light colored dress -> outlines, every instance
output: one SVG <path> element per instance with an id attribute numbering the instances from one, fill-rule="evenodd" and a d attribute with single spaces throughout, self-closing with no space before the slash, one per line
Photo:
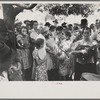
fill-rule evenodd
<path id="1" fill-rule="evenodd" d="M 42 55 L 44 52 L 44 57 L 42 56 L 44 58 L 41 58 L 39 53 L 38 50 L 33 51 L 34 64 L 32 74 L 33 75 L 35 76 L 31 76 L 36 80 L 34 81 L 48 81 L 47 70 L 47 58 L 46 53 L 45 55 L 43 48 L 41 51 Z M 43 53 L 42 51 L 43 49 Z"/>

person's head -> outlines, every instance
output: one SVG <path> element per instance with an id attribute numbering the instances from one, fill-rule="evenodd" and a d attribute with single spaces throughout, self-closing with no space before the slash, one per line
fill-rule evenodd
<path id="1" fill-rule="evenodd" d="M 73 30 L 73 26 L 74 25 L 70 24 L 69 23 L 68 28 L 71 32 Z"/>
<path id="2" fill-rule="evenodd" d="M 35 19 L 35 21 L 32 20 L 30 23 L 31 28 L 37 29 L 38 27 L 38 23 Z"/>
<path id="3" fill-rule="evenodd" d="M 46 22 L 44 26 L 50 27 L 52 25 L 48 22 Z"/>
<path id="4" fill-rule="evenodd" d="M 63 22 L 61 26 L 63 27 L 67 27 L 66 23 L 67 24 L 65 21 L 64 24 Z"/>
<path id="5" fill-rule="evenodd" d="M 26 26 L 26 27 L 30 25 L 30 21 L 29 20 L 25 20 L 24 23 Z"/>
<path id="6" fill-rule="evenodd" d="M 9 40 L 8 32 L 4 22 L 4 20 L 0 19 L 0 40 L 6 42 Z"/>
<path id="7" fill-rule="evenodd" d="M 20 35 L 21 34 L 24 36 L 28 35 L 28 28 L 24 26 L 22 26 L 20 31 Z"/>
<path id="8" fill-rule="evenodd" d="M 21 28 L 22 22 L 18 20 L 16 20 L 15 23 L 15 27 L 19 30 Z"/>
<path id="9" fill-rule="evenodd" d="M 91 29 L 89 27 L 85 27 L 87 28 L 84 28 L 82 32 L 83 36 L 83 38 L 88 39 L 90 38 L 91 33 Z"/>
<path id="10" fill-rule="evenodd" d="M 79 30 L 78 26 L 74 26 L 74 31 Z"/>
<path id="11" fill-rule="evenodd" d="M 81 22 L 81 28 L 84 28 L 88 26 L 88 20 L 86 19 L 82 19 Z"/>
<path id="12" fill-rule="evenodd" d="M 21 34 L 25 36 L 26 35 L 28 35 L 28 31 L 27 27 L 23 26 L 22 25 L 20 32 Z"/>
<path id="13" fill-rule="evenodd" d="M 56 31 L 56 27 L 52 25 L 51 25 L 49 29 L 49 31 L 54 32 Z"/>
<path id="14" fill-rule="evenodd" d="M 91 29 L 94 29 L 95 27 L 94 23 L 93 25 L 92 23 L 90 26 Z"/>
<path id="15" fill-rule="evenodd" d="M 30 27 L 32 30 L 33 26 L 34 20 L 31 20 L 30 23 Z"/>
<path id="16" fill-rule="evenodd" d="M 100 21 L 99 19 L 96 19 L 95 24 L 98 24 Z"/>
<path id="17" fill-rule="evenodd" d="M 45 25 L 44 25 L 46 30 L 48 31 L 51 25 L 49 22 L 46 22 Z"/>
<path id="18" fill-rule="evenodd" d="M 56 18 L 53 22 L 56 27 L 58 23 L 58 20 Z"/>
<path id="19" fill-rule="evenodd" d="M 46 38 L 44 39 L 49 39 L 49 32 L 47 30 L 43 29 L 41 32 L 41 34 Z"/>
<path id="20" fill-rule="evenodd" d="M 44 44 L 44 39 L 40 38 L 39 38 L 35 41 L 35 45 L 37 49 L 39 49 L 43 48 Z"/>
<path id="21" fill-rule="evenodd" d="M 56 29 L 56 33 L 59 35 L 62 34 L 63 28 L 62 26 L 58 26 Z"/>
<path id="22" fill-rule="evenodd" d="M 65 32 L 66 40 L 69 40 L 71 36 L 71 33 L 68 31 Z"/>

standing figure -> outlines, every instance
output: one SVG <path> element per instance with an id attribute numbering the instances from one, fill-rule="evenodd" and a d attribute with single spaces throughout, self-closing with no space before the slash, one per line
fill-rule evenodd
<path id="1" fill-rule="evenodd" d="M 20 35 L 17 36 L 17 43 L 19 48 L 17 49 L 18 57 L 22 65 L 23 77 L 24 80 L 32 80 L 30 79 L 31 77 L 31 55 L 29 50 L 30 46 L 28 33 L 28 29 L 26 27 L 22 27 L 21 30 Z"/>
<path id="2" fill-rule="evenodd" d="M 35 49 L 33 52 L 33 60 L 34 58 L 33 67 L 32 76 L 33 74 L 32 78 L 34 78 L 36 82 L 37 81 L 47 81 L 48 80 L 47 71 L 47 63 L 46 52 L 44 43 L 44 39 L 40 38 L 38 38 L 35 43 L 36 48 Z"/>

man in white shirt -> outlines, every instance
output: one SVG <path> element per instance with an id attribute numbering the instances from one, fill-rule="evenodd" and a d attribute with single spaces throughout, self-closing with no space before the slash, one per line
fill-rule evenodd
<path id="1" fill-rule="evenodd" d="M 38 24 L 38 22 L 37 21 L 33 21 L 33 27 L 32 25 L 33 28 L 30 33 L 30 38 L 34 39 L 35 41 L 39 33 Z"/>

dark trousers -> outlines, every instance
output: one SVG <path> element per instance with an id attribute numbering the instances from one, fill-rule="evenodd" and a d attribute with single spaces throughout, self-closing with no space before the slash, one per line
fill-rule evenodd
<path id="1" fill-rule="evenodd" d="M 54 68 L 56 69 L 52 69 L 48 71 L 47 72 L 48 76 L 48 80 L 51 81 L 71 81 L 72 80 L 68 75 L 64 76 L 61 76 L 58 71 L 58 68 Z"/>
<path id="2" fill-rule="evenodd" d="M 76 62 L 75 69 L 75 74 L 74 79 L 76 80 L 80 80 L 82 73 L 86 72 L 91 73 L 95 73 L 96 75 L 96 65 L 92 63 L 82 64 Z"/>
<path id="3" fill-rule="evenodd" d="M 29 68 L 23 71 L 23 80 L 26 81 L 32 81 L 31 77 L 32 75 L 32 68 Z"/>
<path id="4" fill-rule="evenodd" d="M 51 81 L 57 81 L 59 79 L 58 68 L 55 68 L 47 71 L 48 76 L 48 80 Z"/>
<path id="5" fill-rule="evenodd" d="M 72 81 L 72 79 L 68 76 L 70 75 L 63 76 L 59 75 L 59 81 Z"/>

